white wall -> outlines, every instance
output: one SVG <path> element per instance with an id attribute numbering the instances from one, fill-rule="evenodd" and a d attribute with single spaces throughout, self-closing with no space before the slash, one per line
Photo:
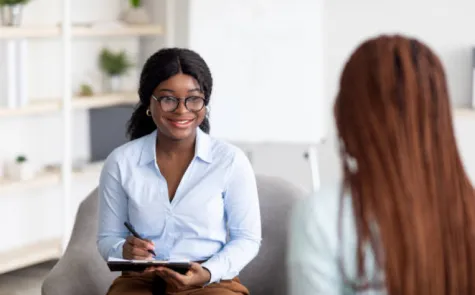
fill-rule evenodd
<path id="1" fill-rule="evenodd" d="M 323 94 L 322 45 L 322 0 L 276 0 L 272 1 L 238 0 L 196 0 L 190 2 L 188 14 L 188 41 L 186 45 L 201 54 L 208 64 L 214 77 L 214 83 L 211 104 L 211 135 L 233 141 L 258 143 L 262 142 L 277 143 L 318 143 L 324 135 L 326 119 L 321 107 L 327 102 Z"/>
<path id="2" fill-rule="evenodd" d="M 475 26 L 475 19 L 472 12 L 475 11 L 475 2 L 468 0 L 400 0 L 396 1 L 384 0 L 361 0 L 357 1 L 343 0 L 326 0 L 325 7 L 327 43 L 327 87 L 329 96 L 334 96 L 341 68 L 345 60 L 351 52 L 363 39 L 377 34 L 398 32 L 419 38 L 433 48 L 440 57 L 447 71 L 449 86 L 454 104 L 458 106 L 466 106 L 470 105 L 471 89 L 471 49 L 475 44 L 475 36 L 472 31 Z"/>
<path id="3" fill-rule="evenodd" d="M 326 90 L 327 96 L 333 99 L 336 94 L 339 77 L 343 65 L 350 54 L 360 42 L 369 37 L 383 33 L 403 33 L 419 38 L 433 48 L 440 57 L 445 67 L 452 99 L 454 106 L 469 106 L 471 98 L 471 49 L 475 42 L 475 35 L 473 31 L 475 24 L 473 13 L 475 9 L 475 2 L 468 0 L 400 0 L 396 1 L 386 0 L 325 0 L 325 15 L 326 41 L 325 45 L 326 59 Z M 322 177 L 325 182 L 331 181 L 340 175 L 340 168 L 336 152 L 335 133 L 332 129 L 330 140 L 321 150 L 321 163 Z M 463 141 L 463 151 L 471 150 L 466 145 L 475 146 L 475 142 Z M 467 134 L 462 129 L 458 134 Z M 462 128 L 467 124 L 457 124 Z"/>

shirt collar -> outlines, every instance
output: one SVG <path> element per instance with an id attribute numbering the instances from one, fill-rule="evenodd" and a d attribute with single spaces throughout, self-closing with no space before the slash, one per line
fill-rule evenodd
<path id="1" fill-rule="evenodd" d="M 196 136 L 195 155 L 196 156 L 202 160 L 208 163 L 212 163 L 212 156 L 211 147 L 212 149 L 211 143 L 211 139 L 209 135 L 201 130 L 200 128 L 197 128 Z"/>
<path id="2" fill-rule="evenodd" d="M 196 137 L 195 156 L 208 163 L 212 163 L 211 143 L 211 139 L 209 135 L 204 132 L 199 128 L 197 128 Z M 155 145 L 157 137 L 157 129 L 145 137 L 140 156 L 139 161 L 139 165 L 143 165 L 148 164 L 155 161 L 156 154 L 155 153 Z"/>

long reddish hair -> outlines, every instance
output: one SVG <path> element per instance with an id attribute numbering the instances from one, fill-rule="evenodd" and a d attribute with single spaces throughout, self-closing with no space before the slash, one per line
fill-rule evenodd
<path id="1" fill-rule="evenodd" d="M 366 41 L 352 54 L 342 73 L 339 92 L 334 109 L 338 132 L 342 142 L 342 157 L 344 180 L 342 198 L 351 195 L 358 239 L 357 250 L 357 266 L 358 274 L 356 288 L 373 288 L 380 282 L 368 275 L 365 265 L 365 251 L 369 245 L 376 258 L 377 267 L 385 274 L 381 285 L 392 295 L 456 295 L 475 294 L 475 196 L 473 188 L 465 172 L 457 147 L 453 128 L 451 107 L 443 67 L 437 56 L 422 42 L 402 36 L 381 36 Z"/>

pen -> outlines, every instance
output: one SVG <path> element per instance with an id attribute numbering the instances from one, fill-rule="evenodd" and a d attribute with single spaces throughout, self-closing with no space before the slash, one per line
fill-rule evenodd
<path id="1" fill-rule="evenodd" d="M 132 233 L 133 236 L 139 239 L 144 240 L 135 230 L 133 226 L 128 222 L 124 222 L 124 224 L 128 230 Z M 153 250 L 149 250 L 147 251 L 155 256 L 156 256 L 155 252 Z"/>

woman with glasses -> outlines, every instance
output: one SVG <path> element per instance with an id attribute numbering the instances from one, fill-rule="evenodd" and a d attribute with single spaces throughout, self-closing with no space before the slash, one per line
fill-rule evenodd
<path id="1" fill-rule="evenodd" d="M 260 212 L 255 177 L 251 166 L 244 152 L 229 144 L 209 136 L 208 106 L 212 89 L 212 77 L 207 64 L 197 53 L 186 49 L 171 48 L 160 50 L 148 59 L 141 74 L 139 92 L 140 101 L 129 122 L 128 133 L 131 141 L 115 149 L 106 160 L 100 177 L 99 194 L 99 225 L 97 244 L 100 253 L 106 261 L 110 257 L 129 259 L 184 260 L 193 261 L 191 269 L 184 275 L 165 268 L 152 268 L 142 273 L 124 273 L 114 281 L 109 290 L 109 295 L 130 294 L 249 294 L 248 290 L 239 282 L 238 273 L 258 254 L 261 238 Z M 129 222 L 143 239 L 135 238 L 125 226 L 124 222 Z"/>

